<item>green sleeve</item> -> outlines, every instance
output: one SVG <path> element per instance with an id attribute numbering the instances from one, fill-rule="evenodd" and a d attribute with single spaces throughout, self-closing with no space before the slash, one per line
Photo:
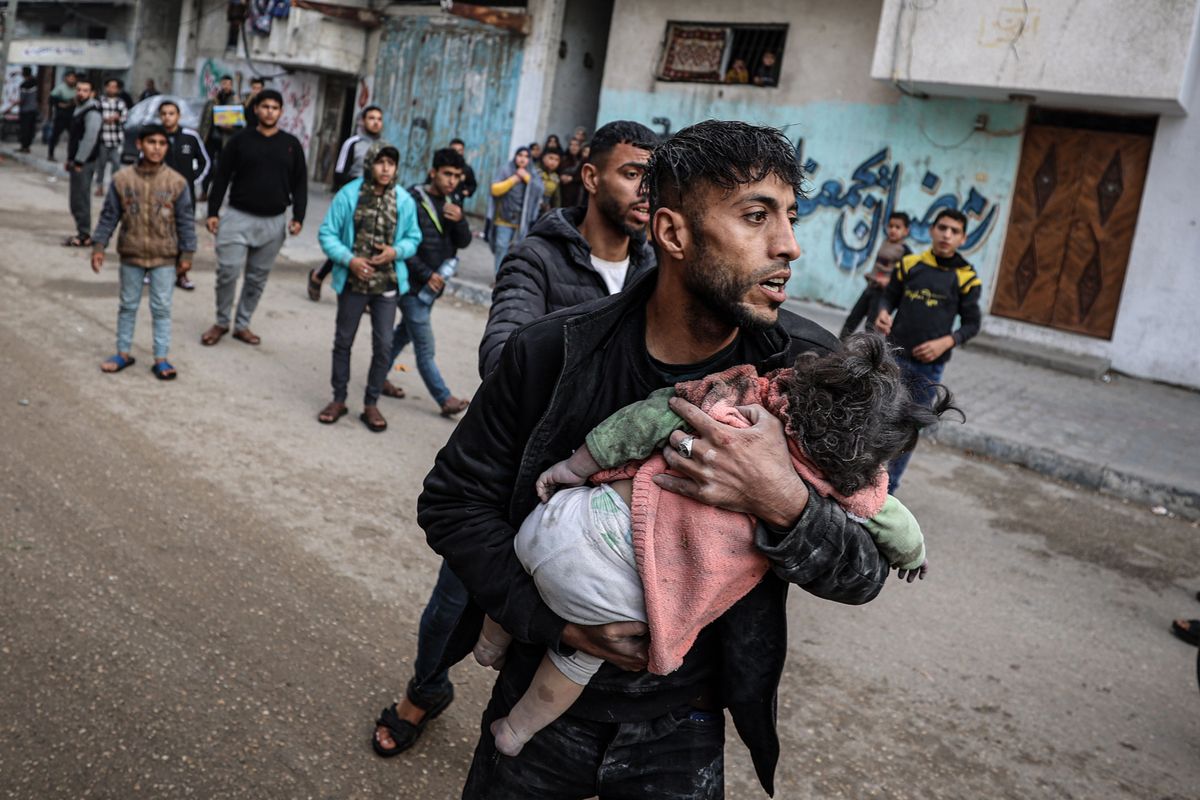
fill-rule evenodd
<path id="1" fill-rule="evenodd" d="M 613 468 L 634 460 L 647 458 L 657 449 L 663 447 L 671 432 L 685 427 L 685 421 L 668 408 L 668 400 L 675 395 L 674 387 L 666 387 L 652 393 L 647 399 L 625 406 L 597 425 L 586 437 L 586 444 L 591 455 L 602 468 Z"/>
<path id="2" fill-rule="evenodd" d="M 881 552 L 887 559 L 891 567 L 898 569 L 917 569 L 925 560 L 926 555 L 922 531 L 918 522 L 909 510 L 893 496 L 889 495 L 884 505 L 876 516 L 866 521 L 865 526 Z"/>

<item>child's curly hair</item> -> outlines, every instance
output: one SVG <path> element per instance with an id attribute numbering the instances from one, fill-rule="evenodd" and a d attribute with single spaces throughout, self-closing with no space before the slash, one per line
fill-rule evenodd
<path id="1" fill-rule="evenodd" d="M 949 410 L 965 418 L 945 386 L 936 385 L 932 408 L 914 401 L 903 380 L 902 373 L 885 340 L 876 333 L 860 333 L 847 337 L 841 349 L 824 355 L 806 353 L 797 358 L 792 371 L 781 376 L 780 387 L 788 397 L 788 431 L 839 494 L 848 495 L 874 482 L 883 465 L 916 445 L 920 430 L 938 421 Z"/>

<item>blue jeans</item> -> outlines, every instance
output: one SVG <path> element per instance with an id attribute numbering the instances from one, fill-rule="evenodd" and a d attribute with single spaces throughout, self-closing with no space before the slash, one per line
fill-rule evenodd
<path id="1" fill-rule="evenodd" d="M 174 266 L 170 265 L 151 268 L 144 268 L 127 264 L 120 264 L 120 304 L 118 316 L 116 345 L 118 353 L 130 353 L 135 327 L 137 311 L 140 303 L 145 275 L 149 274 L 149 305 L 153 322 L 153 349 L 155 359 L 166 359 L 169 350 L 171 334 L 171 304 L 176 275 Z"/>
<path id="2" fill-rule="evenodd" d="M 493 224 L 491 231 L 491 248 L 494 254 L 494 268 L 496 273 L 500 271 L 501 263 L 509 251 L 516 233 L 516 229 L 511 227 Z"/>
<path id="3" fill-rule="evenodd" d="M 468 602 L 468 592 L 443 560 L 433 591 L 421 617 L 419 627 L 417 653 L 414 665 L 414 693 L 426 698 L 439 696 L 452 688 L 447 669 L 433 674 L 441 659 L 446 645 Z"/>
<path id="4" fill-rule="evenodd" d="M 909 389 L 914 400 L 927 406 L 932 406 L 935 396 L 934 386 L 940 383 L 945 363 L 930 364 L 919 362 L 904 356 L 897 356 L 897 361 L 901 369 L 902 377 Z M 901 478 L 914 451 L 910 451 L 902 454 L 888 464 L 889 486 L 888 492 L 893 494 L 898 490 Z"/>
<path id="5" fill-rule="evenodd" d="M 451 395 L 434 360 L 435 352 L 435 340 L 430 320 L 432 307 L 423 303 L 414 295 L 405 294 L 400 297 L 401 318 L 394 331 L 390 364 L 396 359 L 410 341 L 414 343 L 418 371 L 433 399 L 439 406 L 444 405 Z"/>

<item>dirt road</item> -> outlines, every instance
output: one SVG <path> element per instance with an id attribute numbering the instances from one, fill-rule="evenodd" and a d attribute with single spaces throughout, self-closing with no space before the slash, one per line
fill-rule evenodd
<path id="1" fill-rule="evenodd" d="M 326 428 L 313 418 L 327 399 L 334 303 L 311 304 L 303 295 L 304 264 L 279 263 L 255 318 L 259 349 L 229 340 L 203 349 L 198 334 L 212 321 L 212 238 L 202 233 L 193 294 L 176 293 L 173 358 L 181 378 L 165 385 L 149 375 L 149 315 L 143 304 L 135 340 L 136 366 L 117 376 L 102 375 L 96 365 L 112 351 L 117 301 L 114 269 L 93 277 L 81 253 L 57 246 L 67 225 L 65 185 L 23 168 L 0 164 L 0 672 L 0 793 L 2 797 L 456 798 L 476 737 L 491 674 L 469 664 L 455 669 L 460 698 L 410 755 L 383 762 L 368 749 L 372 718 L 397 693 L 410 671 L 417 620 L 438 565 L 413 519 L 420 482 L 454 423 L 440 418 L 413 371 L 399 377 L 411 398 L 381 405 L 392 429 L 375 436 L 352 417 Z M 862 608 L 839 607 L 793 592 L 789 659 L 779 710 L 783 744 L 777 798 L 1191 798 L 1200 784 L 1200 698 L 1194 676 L 1195 653 L 1165 632 L 1171 616 L 1200 616 L 1200 529 L 1010 469 L 927 446 L 913 460 L 904 497 L 925 525 L 934 572 L 923 585 L 889 585 L 877 601 Z M 456 394 L 475 390 L 475 350 L 486 316 L 478 309 L 443 302 L 434 317 L 442 368 Z M 740 742 L 730 733 L 727 787 L 730 798 L 761 798 Z M 356 414 L 370 346 L 364 328 L 356 352 L 350 405 Z"/>

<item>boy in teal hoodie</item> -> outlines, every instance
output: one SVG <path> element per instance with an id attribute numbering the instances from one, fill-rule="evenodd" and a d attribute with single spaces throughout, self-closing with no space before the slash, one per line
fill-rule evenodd
<path id="1" fill-rule="evenodd" d="M 318 414 L 318 422 L 330 425 L 349 412 L 345 404 L 350 373 L 350 352 L 363 313 L 371 311 L 373 354 L 360 418 L 373 433 L 385 431 L 388 424 L 376 406 L 390 363 L 392 336 L 399 296 L 408 290 L 407 270 L 396 267 L 414 254 L 422 240 L 414 200 L 395 182 L 399 155 L 397 148 L 385 142 L 376 142 L 364 158 L 364 175 L 339 189 L 317 234 L 322 248 L 334 265 L 331 284 L 339 299 L 332 362 L 333 400 Z"/>

